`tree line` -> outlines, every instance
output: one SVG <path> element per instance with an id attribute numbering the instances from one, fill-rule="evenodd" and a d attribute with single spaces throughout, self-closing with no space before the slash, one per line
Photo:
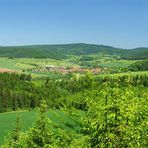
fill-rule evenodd
<path id="1" fill-rule="evenodd" d="M 85 75 L 78 78 L 77 76 L 72 76 L 69 78 L 64 78 L 60 80 L 56 80 L 47 78 L 43 83 L 41 86 L 36 85 L 32 82 L 31 77 L 31 75 L 20 74 L 16 74 L 4 73 L 5 74 L 0 74 L 0 112 L 4 112 L 13 110 L 24 109 L 29 109 L 34 108 L 39 106 L 40 102 L 42 99 L 46 99 L 47 103 L 48 104 L 50 108 L 57 108 L 63 107 L 66 103 L 66 105 L 71 106 L 78 108 L 84 108 L 82 107 L 86 105 L 85 104 L 82 99 L 77 99 L 76 95 L 77 96 L 80 96 L 86 92 L 92 90 L 94 90 L 99 87 L 107 81 L 109 81 L 113 88 L 115 83 L 118 79 L 119 81 L 119 86 L 124 90 L 127 86 L 127 80 L 129 76 L 122 76 L 114 77 L 106 76 L 102 77 L 98 76 L 94 76 L 90 74 Z M 130 76 L 130 82 L 132 86 L 136 89 L 136 88 L 144 90 L 147 88 L 148 84 L 148 76 L 146 75 L 136 75 L 134 76 Z"/>

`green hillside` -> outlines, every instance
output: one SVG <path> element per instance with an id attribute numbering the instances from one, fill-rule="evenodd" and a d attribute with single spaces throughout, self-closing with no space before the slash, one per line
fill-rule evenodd
<path id="1" fill-rule="evenodd" d="M 144 60 L 142 61 L 138 61 L 134 63 L 129 66 L 129 70 L 134 71 L 148 71 L 148 60 Z"/>
<path id="2" fill-rule="evenodd" d="M 48 45 L 38 45 L 22 46 L 18 46 L 0 47 L 0 57 L 20 58 L 44 58 L 61 59 L 65 59 L 71 56 L 88 55 L 105 54 L 122 58 L 127 59 L 147 59 L 148 55 L 148 48 L 139 48 L 130 50 L 130 49 L 125 50 L 125 49 L 116 48 L 109 46 L 98 45 L 92 44 L 87 44 L 80 43 L 76 44 L 66 44 Z"/>
<path id="3" fill-rule="evenodd" d="M 129 50 L 127 55 L 126 56 L 125 55 L 126 59 L 137 60 L 148 59 L 148 48 L 137 48 L 135 49 Z"/>

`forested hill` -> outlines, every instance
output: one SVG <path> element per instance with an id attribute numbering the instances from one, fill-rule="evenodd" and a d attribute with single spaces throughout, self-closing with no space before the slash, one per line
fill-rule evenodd
<path id="1" fill-rule="evenodd" d="M 139 60 L 144 59 L 148 59 L 148 48 L 135 48 L 137 49 L 130 50 L 128 55 L 125 57 L 128 59 Z"/>
<path id="2" fill-rule="evenodd" d="M 79 43 L 77 44 L 66 44 L 48 45 L 39 45 L 21 46 L 0 46 L 0 57 L 8 57 L 21 58 L 19 57 L 26 58 L 44 58 L 63 59 L 68 58 L 69 55 L 75 55 L 73 56 L 84 55 L 99 54 L 103 54 L 119 56 L 122 58 L 127 59 L 147 59 L 148 57 L 148 48 L 144 48 L 128 49 L 124 50 L 126 49 L 115 48 L 110 46 L 97 45 L 93 44 L 87 44 Z"/>

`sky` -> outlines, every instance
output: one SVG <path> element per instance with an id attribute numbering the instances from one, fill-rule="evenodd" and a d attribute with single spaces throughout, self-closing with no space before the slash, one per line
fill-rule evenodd
<path id="1" fill-rule="evenodd" d="M 0 46 L 28 45 L 41 44 L 55 44 L 78 43 L 92 43 L 102 45 L 108 45 L 116 47 L 125 48 L 148 47 L 148 0 L 0 0 Z"/>

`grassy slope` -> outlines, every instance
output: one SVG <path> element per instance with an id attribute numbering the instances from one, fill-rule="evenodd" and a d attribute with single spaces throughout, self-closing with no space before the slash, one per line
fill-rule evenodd
<path id="1" fill-rule="evenodd" d="M 8 135 L 8 132 L 12 131 L 12 130 L 15 126 L 15 121 L 17 113 L 14 112 L 9 112 L 11 113 L 1 113 L 0 116 L 0 122 L 1 120 L 0 125 L 0 146 L 4 141 L 4 137 Z M 29 112 L 26 111 L 22 112 L 18 112 L 18 114 L 21 116 L 23 123 L 22 122 L 24 129 L 25 130 L 30 126 L 31 126 L 34 116 L 34 112 Z"/>
<path id="2" fill-rule="evenodd" d="M 15 120 L 17 115 L 19 115 L 20 116 L 22 121 L 23 131 L 26 131 L 29 127 L 33 126 L 32 125 L 33 120 L 34 122 L 35 116 L 38 113 L 35 111 L 21 111 L 19 112 L 12 112 L 0 113 L 0 145 L 4 143 L 4 139 L 8 134 L 8 132 L 12 131 L 15 126 Z M 70 128 L 65 125 L 65 122 L 69 122 L 74 125 L 74 122 L 68 118 L 66 114 L 63 113 L 65 112 L 58 110 L 50 110 L 48 113 L 48 115 L 51 121 L 52 121 L 56 124 L 57 124 L 61 127 L 67 130 L 71 130 Z M 76 129 L 79 127 L 75 127 Z"/>
<path id="3" fill-rule="evenodd" d="M 67 60 L 63 60 L 47 59 L 42 59 L 26 58 L 12 58 L 14 59 L 5 58 L 1 57 L 0 60 L 0 68 L 5 68 L 9 69 L 20 70 L 30 68 L 35 68 L 36 66 L 40 67 L 44 67 L 46 65 L 64 66 L 75 66 L 77 65 L 70 62 Z"/>

